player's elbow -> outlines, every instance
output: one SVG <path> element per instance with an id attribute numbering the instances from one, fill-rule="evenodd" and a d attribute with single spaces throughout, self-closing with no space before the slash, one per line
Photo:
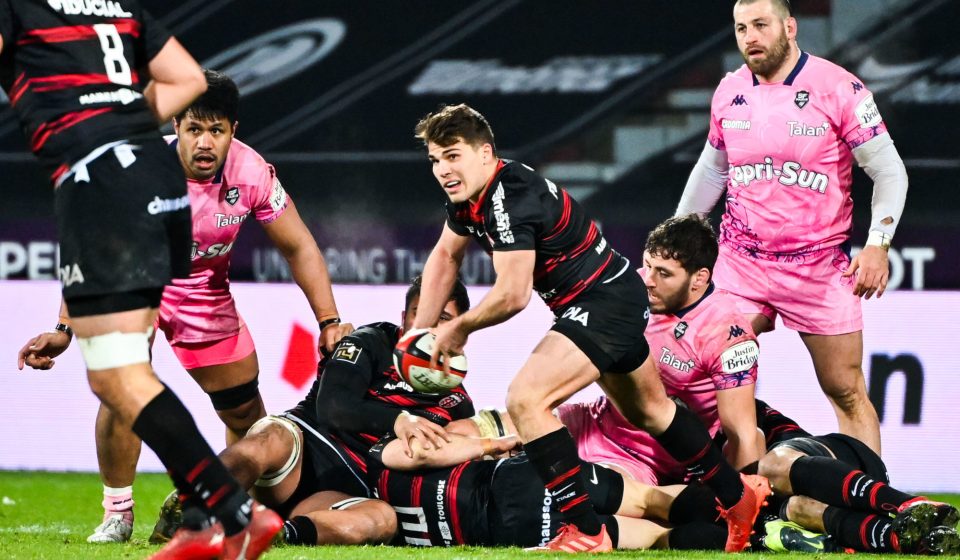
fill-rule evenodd
<path id="1" fill-rule="evenodd" d="M 206 91 L 208 86 L 206 78 L 202 69 L 197 65 L 185 70 L 180 79 L 180 85 L 185 91 L 189 93 L 192 98 L 198 97 Z"/>
<path id="2" fill-rule="evenodd" d="M 503 296 L 503 306 L 510 314 L 514 314 L 523 310 L 528 304 L 531 298 L 532 286 L 519 285 L 509 288 Z"/>

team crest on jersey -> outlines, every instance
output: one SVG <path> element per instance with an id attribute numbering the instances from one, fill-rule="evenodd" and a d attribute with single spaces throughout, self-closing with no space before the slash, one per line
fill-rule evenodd
<path id="1" fill-rule="evenodd" d="M 681 321 L 676 325 L 673 333 L 676 340 L 678 340 L 683 337 L 688 327 L 688 323 Z"/>
<path id="2" fill-rule="evenodd" d="M 332 359 L 348 362 L 352 364 L 356 364 L 361 353 L 362 349 L 350 342 L 343 342 L 338 347 L 334 353 Z"/>
<path id="3" fill-rule="evenodd" d="M 806 91 L 802 90 L 797 92 L 794 101 L 795 105 L 800 109 L 802 109 L 808 104 L 810 99 L 810 94 Z"/>
<path id="4" fill-rule="evenodd" d="M 235 186 L 228 189 L 225 198 L 226 202 L 232 206 L 236 204 L 240 197 L 239 188 Z"/>
<path id="5" fill-rule="evenodd" d="M 452 393 L 440 400 L 438 405 L 445 409 L 451 409 L 455 407 L 462 402 L 463 402 L 464 398 L 461 394 L 456 393 Z"/>

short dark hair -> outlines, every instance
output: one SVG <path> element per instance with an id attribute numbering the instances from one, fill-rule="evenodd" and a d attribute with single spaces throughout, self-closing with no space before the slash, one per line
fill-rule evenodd
<path id="1" fill-rule="evenodd" d="M 450 296 L 447 301 L 454 301 L 456 307 L 459 314 L 463 314 L 470 309 L 470 299 L 466 287 L 459 278 L 457 278 L 452 289 Z M 406 293 L 405 304 L 405 311 L 409 312 L 411 304 L 414 298 L 420 295 L 422 284 L 422 275 L 417 275 L 411 282 L 411 284 Z"/>
<path id="2" fill-rule="evenodd" d="M 476 148 L 486 143 L 491 145 L 495 155 L 496 151 L 493 132 L 485 117 L 480 113 L 466 104 L 457 105 L 443 105 L 436 111 L 425 116 L 419 121 L 414 130 L 416 138 L 420 139 L 425 146 L 429 143 L 434 143 L 442 147 L 446 147 L 462 141 Z"/>
<path id="3" fill-rule="evenodd" d="M 691 274 L 702 268 L 706 268 L 712 273 L 718 254 L 718 247 L 716 234 L 707 220 L 696 214 L 690 214 L 685 216 L 672 217 L 658 225 L 647 237 L 645 251 L 660 258 L 677 260 L 686 271 Z"/>
<path id="4" fill-rule="evenodd" d="M 792 8 L 789 0 L 769 0 L 774 11 L 782 20 L 792 16 Z M 736 5 L 747 5 L 755 3 L 760 0 L 737 0 Z"/>
<path id="5" fill-rule="evenodd" d="M 207 84 L 207 90 L 189 106 L 176 116 L 177 121 L 181 121 L 189 112 L 198 120 L 216 120 L 225 117 L 232 125 L 238 121 L 239 107 L 239 89 L 235 82 L 228 76 L 220 72 L 208 69 L 203 69 Z"/>

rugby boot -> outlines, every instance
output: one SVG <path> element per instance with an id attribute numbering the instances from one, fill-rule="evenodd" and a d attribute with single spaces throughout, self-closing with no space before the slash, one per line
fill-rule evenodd
<path id="1" fill-rule="evenodd" d="M 762 547 L 774 552 L 804 552 L 811 553 L 834 552 L 840 550 L 827 535 L 807 530 L 795 523 L 778 519 L 764 523 L 765 535 L 758 540 Z"/>
<path id="2" fill-rule="evenodd" d="M 944 527 L 955 528 L 957 523 L 960 519 L 960 513 L 954 506 L 941 502 L 933 501 L 923 497 L 918 497 L 903 504 L 898 511 L 892 523 L 893 534 L 896 538 L 896 547 L 903 553 L 913 553 L 920 549 L 922 540 L 932 532 L 935 527 Z"/>
<path id="3" fill-rule="evenodd" d="M 167 542 L 172 538 L 174 534 L 183 524 L 183 514 L 182 507 L 177 490 L 173 490 L 166 498 L 161 506 L 160 513 L 153 530 L 148 540 L 152 544 L 162 544 Z"/>
<path id="4" fill-rule="evenodd" d="M 281 517 L 268 508 L 254 501 L 249 524 L 240 533 L 224 538 L 222 560 L 257 560 L 273 543 L 274 537 L 283 527 L 283 521 Z"/>
<path id="5" fill-rule="evenodd" d="M 955 527 L 939 526 L 934 528 L 920 541 L 920 546 L 917 553 L 926 555 L 956 555 L 960 554 L 960 536 Z"/>
<path id="6" fill-rule="evenodd" d="M 203 529 L 193 530 L 183 527 L 176 531 L 171 540 L 160 550 L 155 554 L 149 557 L 149 560 L 209 560 L 222 558 L 224 551 L 224 534 L 221 524 L 217 523 Z"/>
<path id="7" fill-rule="evenodd" d="M 574 524 L 562 524 L 554 538 L 543 546 L 533 547 L 524 549 L 525 551 L 544 552 L 587 553 L 608 552 L 613 550 L 613 546 L 605 525 L 602 525 L 600 534 L 593 536 L 583 534 Z"/>
<path id="8" fill-rule="evenodd" d="M 131 537 L 133 529 L 133 510 L 123 512 L 113 512 L 105 516 L 103 521 L 86 540 L 89 543 L 120 543 L 129 541 Z"/>
<path id="9" fill-rule="evenodd" d="M 753 531 L 753 526 L 762 506 L 766 505 L 766 499 L 771 493 L 769 482 L 766 478 L 758 475 L 749 475 L 741 473 L 740 475 L 744 490 L 741 499 L 729 509 L 725 509 L 718 503 L 717 509 L 720 515 L 727 523 L 728 533 L 725 549 L 726 552 L 739 552 L 750 545 L 750 536 Z"/>

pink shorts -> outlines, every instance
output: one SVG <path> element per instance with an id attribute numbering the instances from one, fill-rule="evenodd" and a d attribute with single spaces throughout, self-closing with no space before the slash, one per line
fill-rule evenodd
<path id="1" fill-rule="evenodd" d="M 850 262 L 848 255 L 838 246 L 814 252 L 786 257 L 767 258 L 748 255 L 727 244 L 721 244 L 713 278 L 718 287 L 736 296 L 738 311 L 747 314 L 764 314 L 773 323 L 779 313 L 785 326 L 798 332 L 822 335 L 838 335 L 861 331 L 863 326 L 860 298 L 853 294 L 855 277 L 841 277 Z"/>
<path id="2" fill-rule="evenodd" d="M 253 340 L 246 326 L 242 325 L 238 333 L 228 338 L 213 341 L 195 342 L 183 342 L 170 344 L 171 348 L 183 367 L 188 370 L 204 367 L 230 363 L 238 361 L 250 355 L 255 349 Z"/>
<path id="3" fill-rule="evenodd" d="M 595 413 L 597 408 L 591 403 L 567 403 L 557 408 L 555 412 L 560 421 L 568 428 L 576 444 L 581 459 L 593 463 L 617 467 L 628 473 L 635 481 L 652 486 L 660 484 L 658 473 L 653 465 L 655 458 L 644 452 L 642 445 L 638 445 L 637 455 L 632 455 L 617 445 L 606 436 Z"/>

